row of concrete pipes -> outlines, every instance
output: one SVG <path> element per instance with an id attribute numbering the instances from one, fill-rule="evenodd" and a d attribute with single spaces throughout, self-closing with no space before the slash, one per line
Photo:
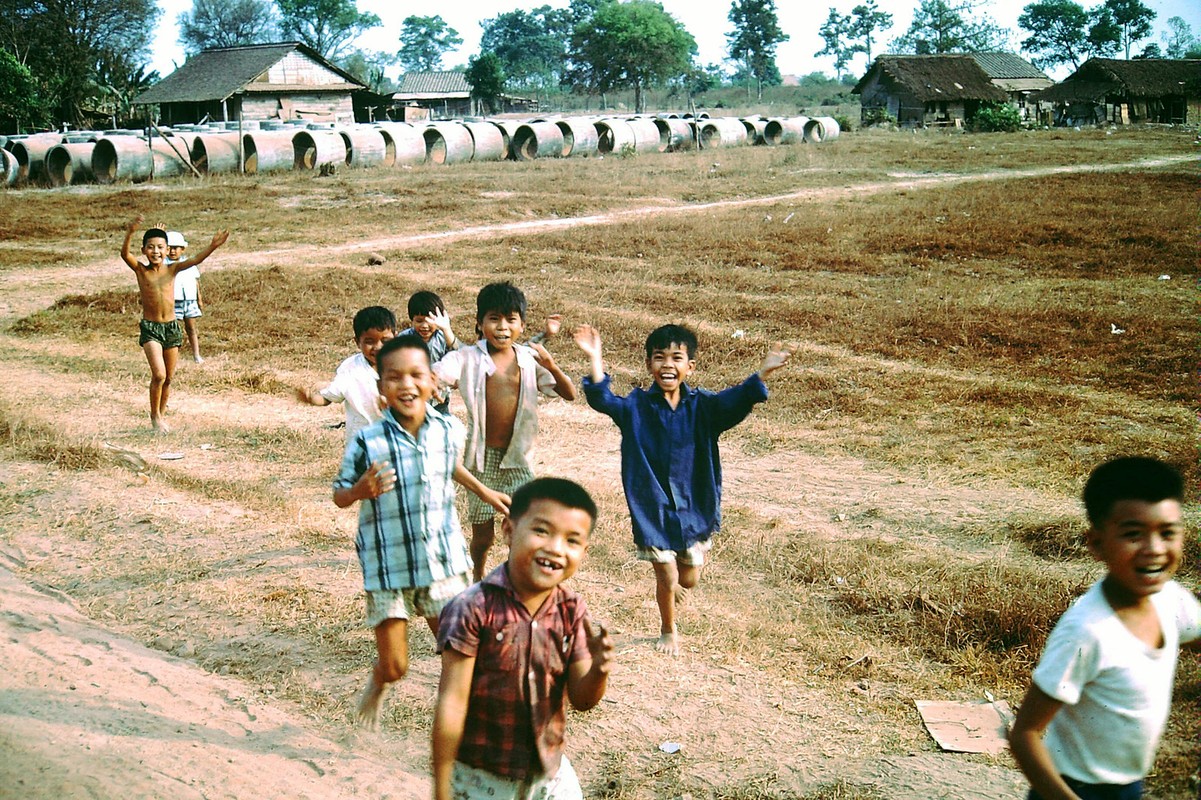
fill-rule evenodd
<path id="1" fill-rule="evenodd" d="M 839 136 L 838 123 L 831 117 L 744 118 L 726 117 L 697 119 L 661 116 L 626 118 L 575 117 L 521 121 L 504 120 L 444 121 L 417 125 L 398 122 L 343 125 L 278 122 L 270 126 L 230 123 L 155 128 L 151 137 L 136 131 L 52 133 L 0 138 L 0 185 L 64 185 L 87 183 L 141 182 L 178 176 L 241 172 L 254 174 L 288 170 L 326 170 L 339 167 L 393 167 L 407 165 L 637 154 L 750 145 L 780 145 L 823 142 Z"/>

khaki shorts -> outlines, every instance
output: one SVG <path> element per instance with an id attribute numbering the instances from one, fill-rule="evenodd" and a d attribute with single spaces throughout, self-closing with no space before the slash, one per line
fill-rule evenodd
<path id="1" fill-rule="evenodd" d="M 472 767 L 456 761 L 453 767 L 451 782 L 452 800 L 583 800 L 582 790 L 576 774 L 567 757 L 563 755 L 559 770 L 552 779 L 540 778 L 517 781 L 498 776 L 486 770 Z"/>
<path id="2" fill-rule="evenodd" d="M 435 582 L 428 586 L 394 590 L 379 590 L 366 592 L 366 625 L 373 629 L 388 619 L 408 620 L 412 615 L 427 618 L 437 618 L 449 601 L 470 586 L 470 576 L 465 573 Z"/>
<path id="3" fill-rule="evenodd" d="M 669 563 L 674 561 L 680 564 L 691 566 L 703 566 L 705 562 L 707 553 L 712 545 L 712 538 L 692 544 L 688 549 L 681 551 L 666 550 L 657 548 L 640 546 L 637 547 L 637 560 L 647 561 L 655 563 Z"/>
<path id="4" fill-rule="evenodd" d="M 486 448 L 484 469 L 481 473 L 471 468 L 471 473 L 486 486 L 492 490 L 511 495 L 519 488 L 533 479 L 533 474 L 528 468 L 510 469 L 501 469 L 500 465 L 505 452 L 498 448 Z M 468 493 L 468 522 L 473 525 L 492 521 L 497 514 L 496 510 L 490 505 L 481 500 L 473 493 Z"/>

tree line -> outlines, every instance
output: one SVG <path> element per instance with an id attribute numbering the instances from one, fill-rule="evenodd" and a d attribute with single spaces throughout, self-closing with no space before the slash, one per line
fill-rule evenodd
<path id="1" fill-rule="evenodd" d="M 477 99 L 495 109 L 504 93 L 520 92 L 542 98 L 564 90 L 602 96 L 620 90 L 633 90 L 636 110 L 642 111 L 647 88 L 668 86 L 672 92 L 691 97 L 722 85 L 744 85 L 761 98 L 764 87 L 781 83 L 775 49 L 790 38 L 780 27 L 775 0 L 732 0 L 728 13 L 727 60 L 722 64 L 698 64 L 695 38 L 654 0 L 573 0 L 568 7 L 505 11 L 483 21 L 480 50 L 462 67 Z M 0 0 L 0 131 L 133 119 L 132 99 L 161 77 L 147 70 L 150 41 L 161 14 L 154 0 Z M 183 57 L 211 48 L 299 40 L 382 94 L 395 89 L 385 72 L 396 65 L 406 72 L 442 69 L 445 55 L 462 44 L 462 37 L 438 15 L 404 18 L 394 52 L 367 51 L 354 46 L 360 35 L 383 24 L 377 15 L 358 10 L 355 0 L 194 0 L 191 9 L 179 16 L 179 43 Z M 1138 0 L 1104 0 L 1089 10 L 1074 0 L 1036 0 L 1025 7 L 1018 24 L 1028 34 L 1019 45 L 1039 66 L 1078 65 L 1090 57 L 1124 53 L 1126 58 L 1201 58 L 1201 45 L 1183 18 L 1171 17 L 1162 43 L 1150 43 L 1132 55 L 1151 33 L 1155 12 Z M 878 8 L 876 0 L 865 0 L 844 13 L 833 7 L 818 32 L 825 46 L 814 55 L 830 57 L 839 80 L 860 53 L 868 65 L 879 52 L 927 54 L 1010 50 L 1010 33 L 980 10 L 982 0 L 920 0 L 909 29 L 884 45 L 894 17 Z"/>

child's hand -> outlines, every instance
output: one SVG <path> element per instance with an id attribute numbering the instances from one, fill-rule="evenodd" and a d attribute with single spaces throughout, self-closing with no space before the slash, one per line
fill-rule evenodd
<path id="1" fill-rule="evenodd" d="M 550 370 L 554 364 L 554 359 L 542 344 L 531 341 L 530 347 L 534 350 L 537 361 L 543 366 Z"/>
<path id="2" fill-rule="evenodd" d="M 215 234 L 210 244 L 210 250 L 214 250 L 220 247 L 228 240 L 229 234 L 229 230 L 222 230 Z"/>
<path id="3" fill-rule="evenodd" d="M 361 498 L 374 499 L 389 491 L 396 485 L 396 472 L 391 466 L 383 462 L 374 462 L 355 484 L 355 492 Z"/>
<path id="4" fill-rule="evenodd" d="M 487 503 L 499 513 L 505 516 L 509 515 L 509 507 L 511 503 L 511 497 L 507 494 L 489 489 L 487 497 L 483 498 Z"/>
<path id="5" fill-rule="evenodd" d="M 128 223 L 127 227 L 127 231 L 131 233 L 135 231 L 142 223 L 144 220 L 144 215 L 140 214 Z"/>
<path id="6" fill-rule="evenodd" d="M 775 343 L 770 350 L 766 357 L 760 370 L 760 377 L 765 379 L 773 372 L 785 364 L 798 349 L 797 343 Z"/>
<path id="7" fill-rule="evenodd" d="M 612 667 L 614 647 L 613 642 L 605 626 L 597 622 L 595 631 L 590 617 L 585 617 L 583 624 L 587 644 L 592 660 L 592 668 L 603 673 L 608 673 Z"/>
<path id="8" fill-rule="evenodd" d="M 585 324 L 577 327 L 574 332 L 573 337 L 576 343 L 584 353 L 590 357 L 594 358 L 599 356 L 601 351 L 601 338 L 598 330 L 589 325 Z"/>
<path id="9" fill-rule="evenodd" d="M 427 317 L 428 321 L 441 331 L 448 343 L 454 340 L 454 335 L 451 326 L 451 320 L 448 314 L 443 310 L 434 309 Z"/>
<path id="10" fill-rule="evenodd" d="M 301 386 L 296 386 L 294 389 L 296 398 L 301 402 L 307 404 L 312 404 L 311 396 L 308 388 Z"/>
<path id="11" fill-rule="evenodd" d="M 545 325 L 545 338 L 550 338 L 556 335 L 559 331 L 561 327 L 563 318 L 562 314 L 554 314 L 547 317 Z"/>

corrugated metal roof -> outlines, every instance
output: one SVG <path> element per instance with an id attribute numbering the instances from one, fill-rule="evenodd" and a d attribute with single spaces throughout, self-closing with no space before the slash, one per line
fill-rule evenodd
<path id="1" fill-rule="evenodd" d="M 967 54 L 950 55 L 904 56 L 889 55 L 878 57 L 866 75 L 860 80 L 852 91 L 859 94 L 877 75 L 882 85 L 892 84 L 901 88 L 919 101 L 985 100 L 1002 102 L 1008 99 L 1006 92 L 993 84 L 988 75 L 976 60 Z"/>
<path id="2" fill-rule="evenodd" d="M 300 42 L 281 43 L 209 49 L 189 58 L 185 64 L 134 99 L 135 104 L 186 102 L 222 101 L 241 90 L 293 51 L 297 51 L 345 79 L 346 83 L 323 86 L 307 86 L 306 91 L 347 91 L 348 85 L 353 89 L 366 87 L 351 75 L 322 58 L 318 53 Z"/>
<path id="3" fill-rule="evenodd" d="M 450 70 L 446 71 L 424 71 L 405 73 L 395 94 L 404 96 L 415 95 L 469 95 L 471 88 L 467 81 L 464 73 L 460 71 Z"/>
<path id="4" fill-rule="evenodd" d="M 1003 52 L 986 52 L 969 54 L 992 79 L 1040 78 L 1048 81 L 1049 86 L 1050 80 L 1047 75 L 1030 63 L 1015 54 Z"/>

